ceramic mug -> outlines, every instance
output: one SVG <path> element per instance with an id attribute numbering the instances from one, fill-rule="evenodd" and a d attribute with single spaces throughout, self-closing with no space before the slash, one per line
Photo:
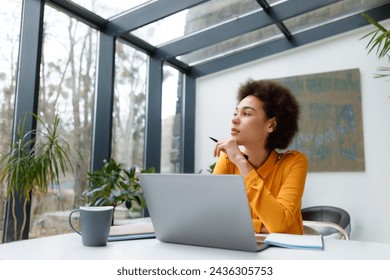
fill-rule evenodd
<path id="1" fill-rule="evenodd" d="M 72 210 L 69 215 L 69 223 L 72 229 L 82 237 L 82 242 L 84 246 L 106 246 L 108 238 L 112 220 L 113 210 L 113 206 L 83 206 L 78 209 Z M 81 213 L 79 217 L 80 225 L 80 230 L 78 230 L 73 226 L 72 221 L 72 215 L 77 212 Z"/>

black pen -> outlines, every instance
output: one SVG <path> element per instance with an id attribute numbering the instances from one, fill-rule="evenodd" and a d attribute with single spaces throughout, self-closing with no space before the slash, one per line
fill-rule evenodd
<path id="1" fill-rule="evenodd" d="M 215 142 L 218 142 L 218 140 L 214 138 L 209 136 L 210 139 Z M 246 160 L 248 160 L 248 155 L 244 154 L 243 155 Z"/>

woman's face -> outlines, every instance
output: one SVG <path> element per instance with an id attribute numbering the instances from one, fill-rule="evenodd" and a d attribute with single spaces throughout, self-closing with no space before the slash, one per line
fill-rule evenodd
<path id="1" fill-rule="evenodd" d="M 267 119 L 265 112 L 263 108 L 263 102 L 259 99 L 253 95 L 249 95 L 242 100 L 237 106 L 232 120 L 231 131 L 231 135 L 237 143 L 239 145 L 247 146 L 254 145 L 261 145 L 264 147 L 269 134 L 273 131 L 276 123 L 274 118 Z"/>

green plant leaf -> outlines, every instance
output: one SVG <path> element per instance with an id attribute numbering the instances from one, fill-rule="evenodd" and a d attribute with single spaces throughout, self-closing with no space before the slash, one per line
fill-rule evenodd
<path id="1" fill-rule="evenodd" d="M 31 115 L 40 123 L 41 130 L 37 130 L 25 131 L 25 124 L 27 117 L 25 113 L 23 120 L 19 123 L 15 141 L 9 153 L 5 154 L 0 162 L 1 173 L 0 182 L 7 181 L 7 196 L 14 191 L 29 201 L 31 192 L 36 191 L 43 192 L 47 192 L 49 184 L 55 185 L 59 185 L 60 175 L 65 173 L 69 169 L 73 171 L 72 163 L 70 156 L 72 153 L 71 148 L 65 139 L 61 135 L 59 128 L 60 118 L 56 115 L 52 127 L 44 123 L 41 118 L 34 114 Z"/>
<path id="2" fill-rule="evenodd" d="M 113 158 L 108 161 L 103 161 L 103 165 L 101 169 L 88 172 L 88 178 L 90 183 L 87 191 L 83 193 L 86 200 L 90 203 L 102 205 L 102 201 L 104 201 L 104 205 L 111 205 L 115 206 L 123 203 L 129 209 L 134 206 L 133 202 L 137 202 L 141 207 L 145 207 L 142 191 L 137 174 L 137 170 L 135 166 L 130 167 L 129 169 L 125 169 L 120 163 L 117 163 Z M 150 168 L 147 170 L 140 170 L 140 173 L 148 172 L 149 173 L 154 172 L 154 168 Z"/>
<path id="3" fill-rule="evenodd" d="M 370 53 L 376 49 L 376 54 L 378 58 L 382 58 L 386 57 L 389 58 L 388 54 L 390 50 L 390 31 L 380 24 L 373 18 L 366 14 L 362 14 L 363 17 L 377 29 L 371 32 L 370 32 L 361 38 L 362 39 L 369 37 L 371 37 L 366 47 L 368 49 L 368 53 Z M 378 73 L 373 77 L 377 78 L 381 78 L 390 76 L 390 69 L 387 67 L 378 67 L 378 71 L 382 73 Z M 390 63 L 390 60 L 387 61 Z"/>

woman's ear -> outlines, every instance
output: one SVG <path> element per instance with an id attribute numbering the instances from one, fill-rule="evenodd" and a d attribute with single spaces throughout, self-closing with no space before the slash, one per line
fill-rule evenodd
<path id="1" fill-rule="evenodd" d="M 274 117 L 270 119 L 268 125 L 268 132 L 271 133 L 275 131 L 277 126 L 277 122 L 275 117 Z"/>

